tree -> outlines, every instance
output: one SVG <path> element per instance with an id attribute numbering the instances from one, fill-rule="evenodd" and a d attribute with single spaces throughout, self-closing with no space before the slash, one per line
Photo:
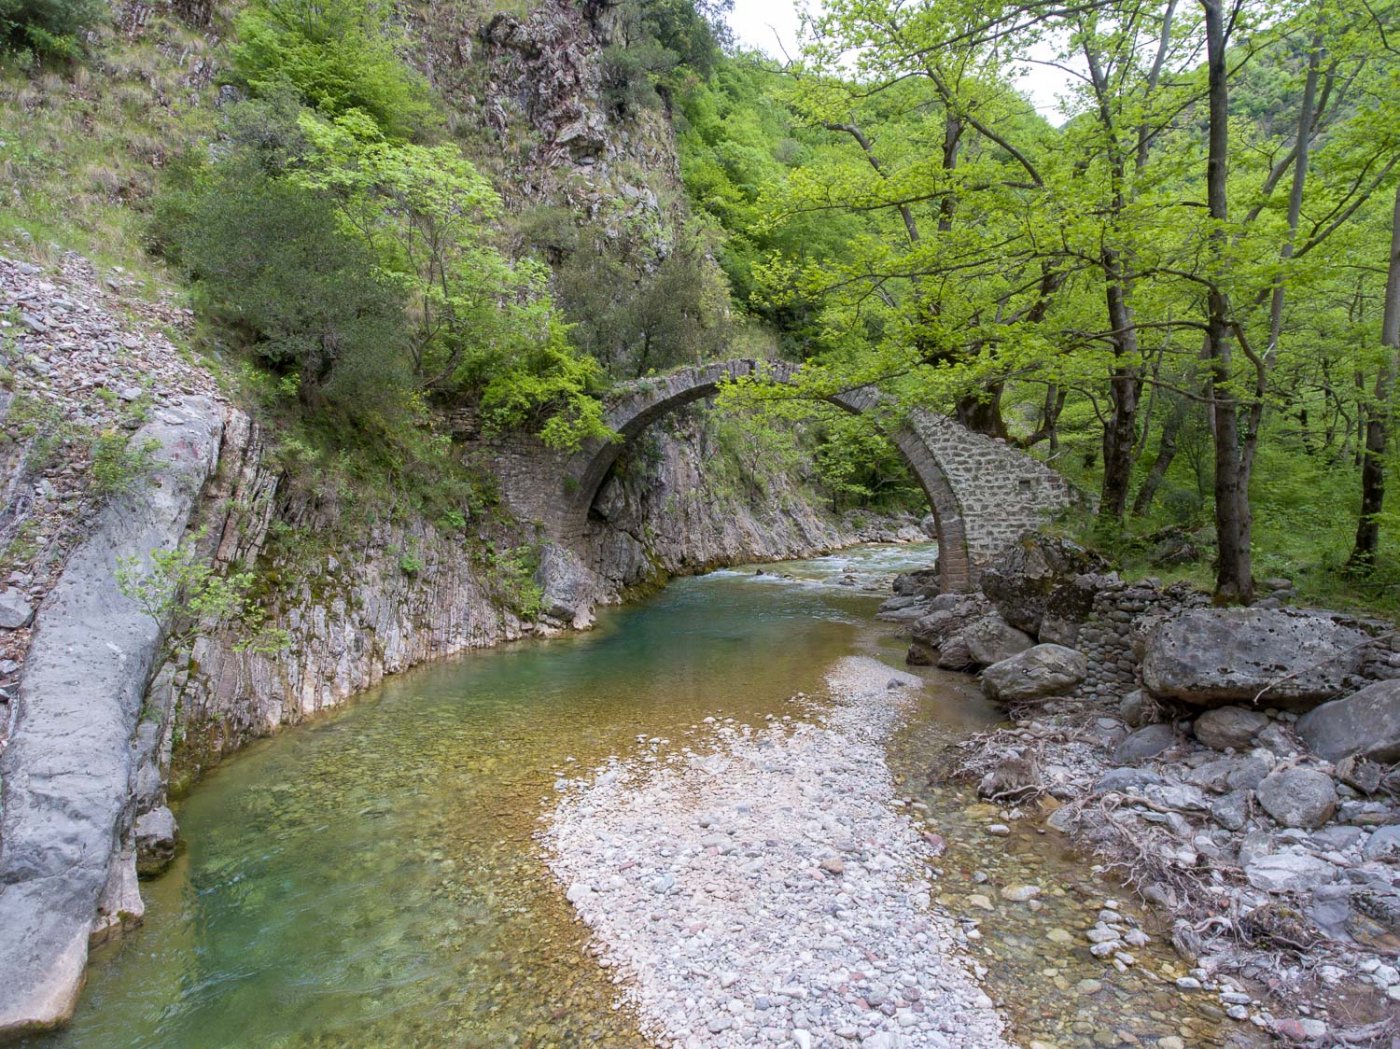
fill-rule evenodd
<path id="1" fill-rule="evenodd" d="M 1380 516 L 1384 508 L 1386 461 L 1391 422 L 1390 403 L 1395 387 L 1397 368 L 1400 364 L 1400 187 L 1396 189 L 1381 331 L 1381 343 L 1386 351 L 1386 358 L 1381 364 L 1375 385 L 1374 402 L 1366 427 L 1366 437 L 1361 479 L 1361 510 L 1354 547 L 1348 565 L 1358 572 L 1369 572 L 1375 565 L 1379 548 Z"/>

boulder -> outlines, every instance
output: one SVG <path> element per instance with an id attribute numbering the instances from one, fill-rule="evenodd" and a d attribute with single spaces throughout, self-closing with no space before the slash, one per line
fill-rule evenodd
<path id="1" fill-rule="evenodd" d="M 1245 867 L 1245 876 L 1251 886 L 1262 891 L 1274 893 L 1311 891 L 1336 879 L 1337 871 L 1332 865 L 1321 859 L 1302 853 L 1284 852 L 1264 855 L 1250 861 Z"/>
<path id="2" fill-rule="evenodd" d="M 1228 788 L 1254 790 L 1273 771 L 1277 764 L 1277 758 L 1269 751 L 1262 749 L 1256 749 L 1243 758 L 1237 758 L 1234 768 L 1228 773 L 1226 782 Z"/>
<path id="3" fill-rule="evenodd" d="M 9 629 L 19 629 L 27 626 L 32 622 L 34 615 L 33 607 L 21 591 L 11 588 L 0 589 L 0 628 Z"/>
<path id="4" fill-rule="evenodd" d="M 935 597 L 928 604 L 929 612 L 912 625 L 911 634 L 914 640 L 933 649 L 940 649 L 946 640 L 959 632 L 969 624 L 990 611 L 990 605 L 979 595 L 950 595 Z"/>
<path id="5" fill-rule="evenodd" d="M 1123 696 L 1119 704 L 1119 716 L 1130 728 L 1139 728 L 1154 721 L 1158 710 L 1157 705 L 1140 689 L 1136 689 Z"/>
<path id="6" fill-rule="evenodd" d="M 915 597 L 933 597 L 940 593 L 939 574 L 937 569 L 925 569 L 898 574 L 893 581 L 892 590 L 896 595 Z"/>
<path id="7" fill-rule="evenodd" d="M 1084 680 L 1088 670 L 1086 657 L 1075 650 L 1052 644 L 1040 644 L 987 667 L 982 676 L 982 690 L 988 698 L 1001 703 L 1030 700 L 1065 693 Z"/>
<path id="8" fill-rule="evenodd" d="M 1133 732 L 1119 744 L 1114 753 L 1114 762 L 1121 765 L 1134 763 L 1156 755 L 1166 750 L 1175 743 L 1176 733 L 1173 725 L 1168 723 L 1160 723 L 1146 726 Z"/>
<path id="9" fill-rule="evenodd" d="M 1197 718 L 1193 727 L 1195 735 L 1200 742 L 1216 750 L 1243 750 L 1249 747 L 1255 736 L 1269 724 L 1270 719 L 1262 712 L 1235 706 L 1228 706 L 1207 711 Z"/>
<path id="10" fill-rule="evenodd" d="M 1296 731 L 1313 751 L 1328 760 L 1335 761 L 1348 757 L 1360 757 L 1383 763 L 1400 762 L 1400 681 L 1393 680 L 1374 683 L 1348 697 L 1323 704 L 1297 721 Z"/>
<path id="11" fill-rule="evenodd" d="M 1290 827 L 1316 829 L 1333 816 L 1337 809 L 1338 797 L 1331 777 L 1317 770 L 1300 768 L 1284 768 L 1265 777 L 1256 788 L 1257 797 L 1262 808 L 1280 824 Z"/>
<path id="12" fill-rule="evenodd" d="M 1067 539 L 1028 532 L 984 569 L 980 577 L 980 587 L 1010 625 L 1033 634 L 1038 633 L 1052 592 L 1083 574 L 1102 572 L 1108 567 L 1104 559 Z"/>
<path id="13" fill-rule="evenodd" d="M 541 617 L 548 624 L 586 630 L 593 623 L 593 609 L 600 591 L 600 581 L 572 551 L 551 542 L 543 547 L 534 580 L 541 591 Z"/>
<path id="14" fill-rule="evenodd" d="M 1243 829 L 1247 822 L 1249 807 L 1249 796 L 1247 791 L 1236 790 L 1214 800 L 1210 807 L 1211 816 L 1220 826 L 1230 831 L 1238 831 Z"/>
<path id="15" fill-rule="evenodd" d="M 1363 855 L 1368 860 L 1400 859 L 1400 825 L 1390 825 L 1376 829 L 1371 835 L 1363 849 Z"/>
<path id="16" fill-rule="evenodd" d="M 1009 625 L 997 613 L 991 613 L 972 622 L 962 629 L 959 636 L 967 646 L 972 663 L 983 666 L 999 663 L 1032 647 L 1034 642 L 1027 634 Z"/>
<path id="17" fill-rule="evenodd" d="M 134 835 L 137 854 L 137 872 L 143 877 L 151 877 L 164 873 L 174 858 L 178 842 L 178 830 L 175 818 L 168 807 L 160 806 L 138 817 L 134 826 Z"/>
<path id="18" fill-rule="evenodd" d="M 1154 695 L 1204 707 L 1254 702 L 1261 692 L 1266 703 L 1276 706 L 1308 706 L 1343 693 L 1347 678 L 1358 671 L 1368 645 L 1368 637 L 1331 614 L 1284 609 L 1264 610 L 1253 608 L 1214 609 L 1200 608 L 1163 618 L 1147 636 L 1142 669 L 1144 686 Z"/>

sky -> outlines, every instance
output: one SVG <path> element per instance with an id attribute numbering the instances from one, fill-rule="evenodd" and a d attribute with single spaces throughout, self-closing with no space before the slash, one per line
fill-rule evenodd
<path id="1" fill-rule="evenodd" d="M 781 61 L 784 48 L 789 56 L 796 57 L 799 21 L 797 9 L 802 0 L 734 0 L 734 6 L 728 20 L 739 42 L 762 51 Z M 1062 73 L 1044 66 L 1028 66 L 1026 74 L 1019 79 L 1019 88 L 1028 95 L 1039 112 L 1053 123 L 1059 123 L 1062 118 L 1056 99 L 1057 93 L 1063 91 L 1066 78 Z M 821 0 L 806 0 L 814 8 L 818 8 Z"/>

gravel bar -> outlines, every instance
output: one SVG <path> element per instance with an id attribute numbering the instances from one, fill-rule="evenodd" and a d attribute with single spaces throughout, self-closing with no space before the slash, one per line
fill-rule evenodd
<path id="1" fill-rule="evenodd" d="M 954 947 L 952 922 L 932 910 L 924 870 L 934 853 L 895 799 L 882 744 L 914 701 L 922 681 L 867 657 L 842 659 L 827 677 L 834 704 L 815 723 L 775 721 L 763 729 L 720 723 L 711 754 L 685 750 L 654 764 L 661 740 L 635 762 L 614 761 L 589 778 L 560 783 L 564 795 L 544 833 L 552 869 L 595 937 L 595 950 L 641 1017 L 644 1033 L 658 1045 L 703 1049 L 760 1045 L 909 1047 L 1001 1049 L 1003 1021 Z"/>

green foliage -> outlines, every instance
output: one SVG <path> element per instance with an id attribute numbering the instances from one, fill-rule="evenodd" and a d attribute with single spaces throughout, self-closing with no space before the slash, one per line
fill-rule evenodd
<path id="1" fill-rule="evenodd" d="M 105 20 L 107 6 L 99 0 L 0 0 L 0 49 L 51 59 L 72 60 L 80 57 L 83 51 L 83 36 Z"/>
<path id="2" fill-rule="evenodd" d="M 165 631 L 166 655 L 181 649 L 195 637 L 202 625 L 234 624 L 244 637 L 235 646 L 237 650 L 271 654 L 285 649 L 291 640 L 285 629 L 267 627 L 265 611 L 251 597 L 257 579 L 253 572 L 217 573 L 197 549 L 202 532 L 174 548 L 151 550 L 148 560 L 138 556 L 118 559 L 115 578 L 121 594 L 134 602 Z"/>
<path id="3" fill-rule="evenodd" d="M 149 478 L 155 466 L 154 454 L 160 447 L 158 440 L 150 439 L 138 443 L 119 432 L 105 431 L 97 435 L 93 445 L 91 470 L 93 489 L 97 497 L 105 499 L 132 491 Z"/>
<path id="4" fill-rule="evenodd" d="M 259 0 L 241 13 L 236 22 L 237 39 L 230 50 L 234 71 L 254 93 L 268 97 L 291 85 L 304 103 L 330 118 L 357 110 L 371 117 L 389 138 L 410 138 L 434 121 L 427 84 L 396 55 L 399 37 L 389 22 L 390 8 L 373 0 Z"/>
<path id="5" fill-rule="evenodd" d="M 535 546 L 523 545 L 501 551 L 489 544 L 475 552 L 475 559 L 484 572 L 487 588 L 495 599 L 502 602 L 524 621 L 537 619 L 543 608 L 543 592 L 534 577 L 539 565 L 540 550 Z"/>
<path id="6" fill-rule="evenodd" d="M 831 419 L 825 426 L 814 456 L 817 479 L 831 494 L 834 509 L 840 510 L 856 506 L 903 510 L 925 510 L 926 498 L 899 452 L 865 417 L 842 414 Z"/>
<path id="7" fill-rule="evenodd" d="M 411 396 L 405 351 L 407 336 L 401 292 L 379 276 L 372 253 L 342 228 L 334 204 L 301 185 L 271 176 L 246 158 L 236 157 L 214 167 L 188 170 L 179 182 L 172 181 L 158 205 L 158 230 L 168 252 L 192 277 L 200 313 L 229 339 L 287 383 L 282 387 L 310 409 L 326 405 L 371 430 L 402 418 Z"/>

